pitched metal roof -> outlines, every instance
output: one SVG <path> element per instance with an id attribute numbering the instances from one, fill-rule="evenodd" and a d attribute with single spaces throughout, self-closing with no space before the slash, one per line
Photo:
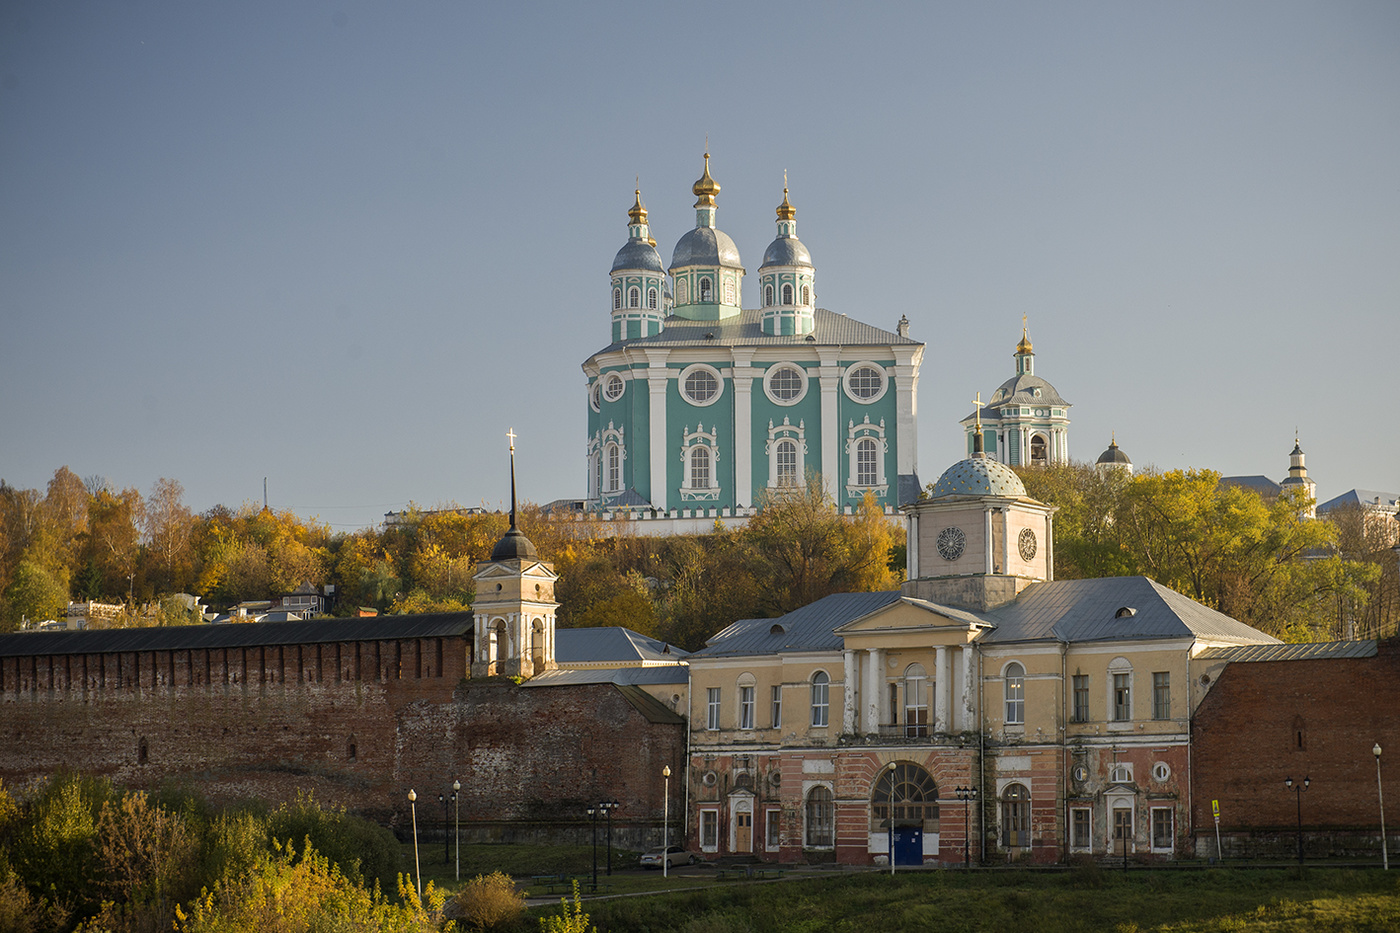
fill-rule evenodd
<path id="1" fill-rule="evenodd" d="M 1238 486 L 1254 490 L 1261 495 L 1268 496 L 1278 495 L 1282 489 L 1281 485 L 1268 477 L 1263 475 L 1241 475 L 1239 476 L 1225 476 L 1220 479 L 1221 484 Z"/>
<path id="2" fill-rule="evenodd" d="M 762 330 L 763 309 L 745 310 L 735 317 L 722 321 L 696 321 L 673 316 L 666 319 L 661 334 L 615 342 L 599 353 L 624 347 L 789 346 L 879 346 L 886 345 L 921 346 L 922 342 L 850 318 L 822 308 L 815 308 L 814 313 L 814 329 L 811 335 L 767 335 Z"/>
<path id="3" fill-rule="evenodd" d="M 984 639 L 989 643 L 1053 639 L 1072 642 L 1180 638 L 1195 638 L 1244 644 L 1279 644 L 1278 640 L 1142 576 L 1068 580 L 1032 584 L 1010 605 L 985 613 L 997 628 Z"/>
<path id="4" fill-rule="evenodd" d="M 532 687 L 572 686 L 603 683 L 641 685 L 686 684 L 689 678 L 688 666 L 683 664 L 665 666 L 602 668 L 560 669 L 543 672 L 523 682 L 522 686 Z"/>
<path id="5" fill-rule="evenodd" d="M 685 724 L 685 718 L 639 687 L 630 685 L 617 685 L 617 690 L 634 708 L 650 722 L 677 725 Z"/>
<path id="6" fill-rule="evenodd" d="M 1347 505 L 1360 506 L 1374 509 L 1378 507 L 1393 514 L 1397 508 L 1397 493 L 1356 488 L 1348 491 L 1327 501 L 1316 508 L 1319 513 L 1324 513 L 1338 507 Z"/>
<path id="7" fill-rule="evenodd" d="M 622 627 L 600 627 L 596 628 L 558 628 L 555 635 L 555 656 L 557 663 L 563 666 L 588 663 L 653 661 L 674 663 L 687 657 L 688 653 L 677 647 Z"/>
<path id="8" fill-rule="evenodd" d="M 1197 657 L 1208 660 L 1226 660 L 1232 663 L 1308 660 L 1347 658 L 1367 658 L 1376 656 L 1378 652 L 1376 640 L 1353 640 L 1315 643 L 1255 645 L 1211 648 L 1203 652 Z"/>
<path id="9" fill-rule="evenodd" d="M 0 636 L 0 656 L 28 656 L 54 654 L 83 654 L 244 647 L 461 636 L 471 637 L 473 618 L 470 612 L 319 620 L 300 622 L 270 622 L 30 633 Z"/>
<path id="10" fill-rule="evenodd" d="M 692 654 L 691 658 L 705 658 L 797 652 L 840 651 L 843 643 L 835 631 L 839 626 L 866 615 L 900 599 L 900 591 L 834 594 L 778 618 L 739 620 L 714 635 L 703 648 Z"/>

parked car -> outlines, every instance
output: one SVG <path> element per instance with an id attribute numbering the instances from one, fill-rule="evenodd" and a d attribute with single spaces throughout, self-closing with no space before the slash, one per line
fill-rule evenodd
<path id="1" fill-rule="evenodd" d="M 682 846 L 672 845 L 664 849 L 657 847 L 644 853 L 640 858 L 640 865 L 644 868 L 662 868 L 663 850 L 667 869 L 683 864 L 693 864 L 696 860 L 696 856 L 688 852 Z"/>

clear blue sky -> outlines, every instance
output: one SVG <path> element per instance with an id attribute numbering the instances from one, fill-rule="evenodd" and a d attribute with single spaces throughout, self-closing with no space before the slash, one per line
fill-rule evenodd
<path id="1" fill-rule="evenodd" d="M 609 341 L 609 266 L 622 242 L 638 174 L 663 259 L 694 221 L 691 192 L 708 134 L 722 227 L 753 274 L 771 237 L 786 168 L 801 235 L 814 256 L 820 305 L 890 329 L 903 313 L 927 347 L 919 393 L 920 477 L 927 483 L 963 454 L 959 418 L 1009 375 L 1024 313 L 1042 374 L 1072 403 L 1071 455 L 1092 460 L 1116 436 L 1136 463 L 1285 476 L 1296 427 L 1323 500 L 1353 487 L 1400 489 L 1397 334 L 1400 324 L 1400 3 L 1380 2 L 754 4 L 9 2 L 0 7 L 0 478 L 40 489 L 60 465 L 147 492 L 160 476 L 179 479 L 194 510 L 259 499 L 267 476 L 272 505 L 353 530 L 409 503 L 499 504 L 508 494 L 505 430 L 516 429 L 522 496 L 538 502 L 585 492 L 584 358 Z M 757 304 L 752 273 L 743 300 Z"/>

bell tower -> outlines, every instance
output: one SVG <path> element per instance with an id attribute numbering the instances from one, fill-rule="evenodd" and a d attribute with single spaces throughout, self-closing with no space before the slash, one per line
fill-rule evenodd
<path id="1" fill-rule="evenodd" d="M 518 528 L 514 462 L 513 428 L 507 435 L 510 440 L 511 484 L 510 528 L 496 544 L 489 559 L 479 563 L 474 577 L 476 596 L 472 607 L 474 616 L 474 646 L 471 677 L 506 676 L 527 678 L 557 667 L 555 659 L 555 633 L 557 604 L 554 600 L 554 585 L 558 578 L 551 564 L 540 560 L 536 548 Z"/>

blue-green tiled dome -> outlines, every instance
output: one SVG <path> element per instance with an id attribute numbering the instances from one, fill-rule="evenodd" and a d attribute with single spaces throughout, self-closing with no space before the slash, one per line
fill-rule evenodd
<path id="1" fill-rule="evenodd" d="M 1027 495 L 1024 485 L 1012 469 L 1005 465 L 986 457 L 973 457 L 955 463 L 942 474 L 932 489 L 930 497 L 935 499 L 946 496 L 980 496 L 1023 497 Z"/>

